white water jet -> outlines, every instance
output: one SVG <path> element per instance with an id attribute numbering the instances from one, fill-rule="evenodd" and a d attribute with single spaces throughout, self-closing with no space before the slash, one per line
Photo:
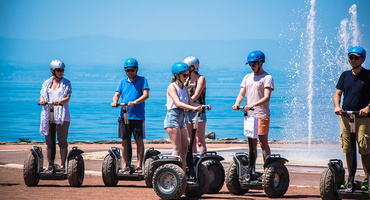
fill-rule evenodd
<path id="1" fill-rule="evenodd" d="M 310 3 L 310 9 L 308 17 L 307 16 L 308 21 L 306 29 L 306 33 L 308 37 L 308 45 L 306 50 L 308 54 L 308 67 L 309 71 L 308 82 L 308 89 L 307 87 L 308 94 L 307 98 L 308 112 L 308 123 L 307 121 L 308 129 L 308 148 L 309 152 L 311 151 L 312 135 L 312 120 L 313 108 L 312 104 L 314 92 L 313 87 L 314 65 L 314 55 L 315 33 L 315 19 L 316 13 L 315 8 L 316 0 L 311 0 Z"/>

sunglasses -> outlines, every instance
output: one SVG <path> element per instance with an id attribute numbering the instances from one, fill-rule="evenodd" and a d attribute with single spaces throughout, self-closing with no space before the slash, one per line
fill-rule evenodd
<path id="1" fill-rule="evenodd" d="M 189 77 L 189 73 L 187 74 L 180 73 L 180 75 L 181 75 L 185 78 Z"/>
<path id="2" fill-rule="evenodd" d="M 64 69 L 58 69 L 60 68 L 56 69 L 55 70 L 55 71 L 60 72 L 64 72 Z"/>
<path id="3" fill-rule="evenodd" d="M 258 61 L 254 61 L 256 62 L 251 62 L 254 64 L 249 64 L 250 67 L 257 67 L 255 66 Z"/>
<path id="4" fill-rule="evenodd" d="M 361 58 L 356 56 L 355 56 L 351 56 L 350 55 L 349 60 L 359 60 Z"/>
<path id="5" fill-rule="evenodd" d="M 134 69 L 126 69 L 125 72 L 134 72 L 136 70 Z"/>

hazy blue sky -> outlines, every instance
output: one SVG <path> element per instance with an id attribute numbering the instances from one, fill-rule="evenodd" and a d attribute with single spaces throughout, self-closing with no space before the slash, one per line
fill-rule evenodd
<path id="1" fill-rule="evenodd" d="M 95 35 L 102 35 L 131 40 L 213 40 L 266 39 L 277 39 L 281 37 L 282 32 L 286 32 L 291 24 L 302 21 L 304 26 L 305 16 L 299 13 L 308 11 L 307 4 L 304 0 L 191 0 L 184 1 L 164 0 L 74 0 L 53 1 L 49 0 L 0 0 L 0 37 L 27 39 L 51 40 L 78 36 Z M 348 17 L 348 9 L 353 4 L 357 4 L 358 18 L 363 32 L 370 32 L 369 24 L 370 14 L 370 0 L 316 0 L 317 20 L 322 32 L 329 34 L 335 32 L 341 20 Z"/>

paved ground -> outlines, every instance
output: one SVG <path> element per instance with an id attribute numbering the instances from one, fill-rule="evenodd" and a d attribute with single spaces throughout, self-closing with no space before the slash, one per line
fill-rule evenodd
<path id="1" fill-rule="evenodd" d="M 40 180 L 38 186 L 34 187 L 28 187 L 24 184 L 22 175 L 23 161 L 26 156 L 29 152 L 31 145 L 0 145 L 0 199 L 48 199 L 52 198 L 57 199 L 108 199 L 112 198 L 139 199 L 160 199 L 151 188 L 146 188 L 144 181 L 120 181 L 117 187 L 105 187 L 101 175 L 101 171 L 102 161 L 109 148 L 115 145 L 105 144 L 82 144 L 77 146 L 84 150 L 85 172 L 85 179 L 82 187 L 76 188 L 69 187 L 68 181 L 54 181 Z M 343 159 L 339 148 L 335 145 L 314 145 L 309 147 L 303 144 L 286 145 L 276 144 L 271 145 L 273 153 L 279 153 L 290 161 L 286 164 L 290 174 L 290 186 L 286 194 L 283 199 L 303 199 L 307 200 L 316 199 L 320 199 L 319 192 L 319 181 L 321 172 L 325 169 L 327 163 L 330 158 L 338 158 Z M 244 195 L 238 196 L 230 194 L 224 185 L 219 194 L 204 194 L 201 199 L 244 199 L 251 200 L 268 199 L 263 191 L 255 190 L 251 190 Z M 223 164 L 226 168 L 231 161 L 233 153 L 243 151 L 247 148 L 245 144 L 208 144 L 208 150 L 216 151 L 225 158 Z M 171 150 L 170 144 L 147 144 L 146 147 L 152 146 L 159 150 L 165 154 L 169 154 Z M 257 168 L 260 168 L 261 158 L 258 158 Z M 360 169 L 358 175 L 364 176 Z M 57 164 L 59 160 L 59 156 L 57 156 Z M 359 181 L 364 177 L 358 177 Z"/>

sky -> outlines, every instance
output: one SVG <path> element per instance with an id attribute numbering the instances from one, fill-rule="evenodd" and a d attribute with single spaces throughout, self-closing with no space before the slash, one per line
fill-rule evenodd
<path id="1" fill-rule="evenodd" d="M 127 0 L 123 1 L 115 0 L 67 0 L 61 1 L 39 0 L 0 0 L 0 37 L 22 39 L 47 40 L 55 40 L 64 38 L 94 35 L 101 35 L 129 40 L 234 40 L 257 39 L 280 39 L 293 23 L 305 22 L 305 16 L 299 12 L 307 12 L 307 1 L 301 0 L 214 0 L 189 0 L 185 1 L 165 0 Z M 348 8 L 353 4 L 357 4 L 360 24 L 370 20 L 370 0 L 316 0 L 318 22 L 324 33 L 331 34 L 339 26 L 340 20 L 348 16 Z M 366 24 L 363 28 L 365 32 L 370 32 L 370 25 Z"/>

